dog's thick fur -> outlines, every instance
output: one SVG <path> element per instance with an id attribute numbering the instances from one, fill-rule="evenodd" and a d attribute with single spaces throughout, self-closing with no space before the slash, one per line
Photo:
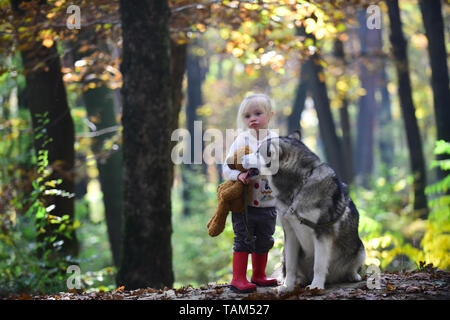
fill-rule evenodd
<path id="1" fill-rule="evenodd" d="M 358 272 L 365 260 L 365 250 L 358 234 L 359 214 L 353 202 L 349 197 L 346 185 L 340 182 L 334 170 L 320 159 L 300 141 L 300 133 L 296 132 L 288 136 L 270 139 L 262 143 L 256 154 L 248 155 L 244 162 L 253 164 L 257 160 L 270 166 L 267 153 L 261 151 L 270 150 L 271 159 L 278 158 L 278 171 L 272 175 L 268 175 L 269 184 L 272 189 L 277 200 L 277 211 L 283 227 L 285 237 L 283 269 L 284 283 L 280 289 L 281 292 L 291 291 L 298 285 L 311 285 L 307 287 L 323 289 L 326 283 L 332 283 L 352 281 L 360 281 L 361 277 Z M 300 222 L 298 216 L 309 220 L 318 225 L 325 224 L 337 220 L 333 224 L 314 229 Z"/>

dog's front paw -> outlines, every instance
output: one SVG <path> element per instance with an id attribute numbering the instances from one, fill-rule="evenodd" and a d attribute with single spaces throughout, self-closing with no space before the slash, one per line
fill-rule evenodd
<path id="1" fill-rule="evenodd" d="M 358 282 L 362 280 L 362 277 L 357 273 L 354 274 L 349 277 L 349 281 L 352 282 Z"/>
<path id="2" fill-rule="evenodd" d="M 296 287 L 292 285 L 288 285 L 284 284 L 278 287 L 278 293 L 279 295 L 283 295 L 293 291 L 295 288 Z"/>
<path id="3" fill-rule="evenodd" d="M 306 287 L 306 289 L 310 290 L 315 289 L 323 290 L 324 288 L 324 284 L 322 283 L 314 282 L 314 280 L 311 284 Z"/>

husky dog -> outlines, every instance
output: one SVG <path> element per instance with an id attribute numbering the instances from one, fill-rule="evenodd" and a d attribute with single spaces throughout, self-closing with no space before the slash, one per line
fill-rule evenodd
<path id="1" fill-rule="evenodd" d="M 283 269 L 284 283 L 280 288 L 279 292 L 292 291 L 296 285 L 305 285 L 310 284 L 308 288 L 324 289 L 325 283 L 331 283 L 351 281 L 360 281 L 361 277 L 358 272 L 365 260 L 365 252 L 363 244 L 358 235 L 359 213 L 349 196 L 347 186 L 338 179 L 334 170 L 317 156 L 300 141 L 300 132 L 296 131 L 289 136 L 269 139 L 263 142 L 257 152 L 246 156 L 242 159 L 244 168 L 263 170 L 273 166 L 273 162 L 277 161 L 276 171 L 266 176 L 277 200 L 276 208 L 284 230 L 285 239 Z"/>

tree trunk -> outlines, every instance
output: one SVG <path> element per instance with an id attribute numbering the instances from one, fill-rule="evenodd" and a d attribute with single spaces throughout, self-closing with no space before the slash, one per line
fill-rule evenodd
<path id="1" fill-rule="evenodd" d="M 319 120 L 319 131 L 324 144 L 326 159 L 336 172 L 339 177 L 345 182 L 348 182 L 345 172 L 343 161 L 343 156 L 340 141 L 336 133 L 335 124 L 332 116 L 325 79 L 324 72 L 320 63 L 321 57 L 317 52 L 310 57 L 307 63 L 307 71 L 311 76 L 310 88 Z"/>
<path id="2" fill-rule="evenodd" d="M 359 16 L 359 38 L 361 47 L 360 72 L 361 87 L 365 89 L 365 95 L 361 96 L 359 102 L 359 109 L 357 121 L 357 133 L 355 159 L 356 173 L 362 180 L 364 186 L 368 187 L 368 179 L 373 171 L 374 157 L 373 149 L 374 145 L 374 133 L 375 119 L 377 107 L 375 96 L 377 76 L 377 62 L 374 55 L 379 48 L 377 39 L 380 32 L 378 29 L 369 30 L 366 25 L 366 15 L 365 11 L 360 11 Z"/>
<path id="3" fill-rule="evenodd" d="M 387 88 L 388 81 L 385 69 L 385 63 L 383 62 L 381 66 L 381 70 L 379 76 L 379 81 L 377 89 L 381 95 L 381 100 L 379 106 L 379 112 L 377 112 L 377 120 L 379 136 L 379 144 L 381 160 L 387 169 L 390 168 L 393 162 L 394 154 L 391 131 L 390 128 L 392 126 L 391 103 L 390 93 Z M 389 175 L 386 177 L 389 179 Z"/>
<path id="4" fill-rule="evenodd" d="M 171 171 L 170 126 L 173 122 L 171 75 L 170 37 L 168 25 L 170 11 L 167 1 L 160 0 L 134 1 L 120 0 L 120 9 L 123 37 L 123 58 L 121 66 L 123 77 L 122 95 L 123 99 L 123 149 L 124 171 L 124 191 L 125 195 L 124 210 L 125 227 L 121 268 L 117 276 L 117 284 L 132 289 L 147 287 L 159 288 L 172 287 L 174 280 L 172 262 L 171 233 L 171 203 L 170 198 L 171 184 L 170 177 Z"/>
<path id="5" fill-rule="evenodd" d="M 96 156 L 100 156 L 97 160 L 97 167 L 99 171 L 99 179 L 103 195 L 103 201 L 105 209 L 105 215 L 109 239 L 114 265 L 119 267 L 122 241 L 123 190 L 122 163 L 122 150 L 107 150 L 105 155 L 103 148 L 104 142 L 112 137 L 116 133 L 107 133 L 93 138 L 92 145 L 92 150 Z M 97 131 L 117 125 L 116 116 L 114 109 L 113 92 L 105 84 L 98 84 L 96 88 L 86 90 L 83 94 L 83 97 L 87 111 L 89 117 L 94 117 L 100 119 L 95 123 Z M 82 82 L 86 84 L 90 82 Z"/>
<path id="6" fill-rule="evenodd" d="M 300 122 L 302 113 L 304 109 L 307 96 L 309 88 L 308 89 L 308 84 L 310 81 L 310 76 L 308 70 L 307 60 L 303 60 L 301 64 L 299 77 L 296 92 L 295 99 L 292 106 L 292 111 L 287 120 L 288 134 L 296 130 L 301 130 Z M 311 34 L 307 34 L 303 25 L 299 26 L 301 27 L 296 27 L 296 36 L 305 36 L 306 38 L 310 38 L 314 40 L 314 38 Z"/>
<path id="7" fill-rule="evenodd" d="M 345 162 L 344 160 L 346 179 L 347 183 L 352 183 L 354 178 L 353 161 L 353 156 L 352 158 L 353 151 L 351 139 L 351 130 L 350 119 L 348 110 L 348 106 L 349 102 L 345 92 L 341 98 L 342 106 L 339 108 L 340 122 L 342 130 L 342 143 L 343 153 L 349 156 Z M 347 61 L 345 55 L 343 42 L 336 37 L 334 44 L 334 56 L 338 59 L 338 63 L 342 69 L 342 74 L 345 74 L 346 72 Z"/>
<path id="8" fill-rule="evenodd" d="M 441 10 L 441 2 L 438 0 L 420 0 L 419 2 L 426 34 L 428 41 L 428 50 L 432 74 L 431 82 L 433 91 L 434 104 L 437 133 L 437 140 L 442 139 L 450 143 L 450 127 L 449 123 L 450 115 L 450 102 L 449 81 L 447 61 L 447 55 L 445 45 L 444 27 L 443 18 Z M 446 177 L 449 171 L 445 171 L 438 169 L 438 177 L 442 179 Z M 448 159 L 449 155 L 440 155 L 437 159 Z"/>
<path id="9" fill-rule="evenodd" d="M 344 98 L 342 101 L 342 105 L 339 110 L 340 120 L 342 131 L 342 146 L 343 154 L 349 156 L 344 162 L 345 176 L 345 180 L 347 184 L 353 183 L 354 179 L 353 151 L 351 136 L 351 131 L 350 118 L 348 110 L 348 99 Z"/>
<path id="10" fill-rule="evenodd" d="M 413 187 L 414 197 L 414 210 L 416 215 L 421 218 L 426 219 L 428 214 L 427 199 L 424 192 L 426 184 L 426 178 L 425 163 L 422 148 L 422 142 L 415 114 L 415 109 L 412 98 L 412 93 L 409 74 L 409 69 L 407 53 L 407 45 L 402 30 L 398 0 L 388 0 L 387 3 L 391 34 L 390 36 L 396 68 L 398 80 L 398 90 L 400 101 L 400 105 L 405 125 L 407 142 L 410 155 L 410 163 L 411 171 L 414 177 Z"/>
<path id="11" fill-rule="evenodd" d="M 66 92 L 62 78 L 60 58 L 56 48 L 56 42 L 49 48 L 42 45 L 42 41 L 33 42 L 30 38 L 26 44 L 22 43 L 21 55 L 26 77 L 26 87 L 27 101 L 31 116 L 33 128 L 39 127 L 38 117 L 48 111 L 49 123 L 44 126 L 45 133 L 42 138 L 34 138 L 34 145 L 36 153 L 40 150 L 48 150 L 48 162 L 53 171 L 49 180 L 62 179 L 62 183 L 56 186 L 56 189 L 74 193 L 74 176 L 73 172 L 75 157 L 74 143 L 75 139 L 74 126 L 67 101 Z M 74 215 L 74 197 L 64 197 L 56 195 L 43 197 L 46 207 L 55 206 L 49 214 L 57 216 L 69 215 L 72 222 Z M 78 256 L 78 242 L 74 229 L 68 236 L 58 234 L 56 240 L 52 242 L 64 241 L 60 252 L 61 256 Z M 60 225 L 49 224 L 41 237 L 48 237 L 55 236 L 54 232 Z M 20 1 L 12 0 L 11 4 L 16 13 L 20 15 L 24 13 L 19 7 Z M 46 144 L 46 139 L 51 139 L 50 143 Z M 37 67 L 38 63 L 42 65 Z"/>
<path id="12" fill-rule="evenodd" d="M 183 190 L 182 194 L 184 207 L 183 208 L 183 214 L 187 216 L 191 214 L 191 207 L 188 205 L 191 200 L 190 194 L 191 194 L 194 187 L 190 179 L 194 178 L 196 174 L 201 172 L 197 168 L 199 164 L 194 162 L 199 156 L 196 157 L 196 151 L 199 152 L 194 147 L 196 144 L 194 132 L 194 122 L 199 120 L 197 114 L 197 109 L 203 104 L 202 91 L 203 74 L 200 62 L 200 57 L 193 52 L 193 48 L 199 44 L 195 43 L 190 43 L 190 47 L 187 54 L 186 64 L 187 82 L 187 94 L 186 117 L 186 126 L 190 134 L 191 142 L 191 159 L 193 162 L 182 166 L 182 172 Z M 201 141 L 196 142 L 204 144 L 202 138 Z M 200 151 L 204 150 L 202 144 L 202 147 Z M 203 131 L 200 138 L 203 137 Z M 206 170 L 203 167 L 204 174 Z"/>
<path id="13" fill-rule="evenodd" d="M 303 62 L 301 66 L 300 76 L 299 76 L 297 88 L 294 103 L 293 101 L 292 111 L 287 120 L 288 124 L 288 134 L 296 130 L 301 129 L 300 122 L 302 113 L 305 105 L 305 101 L 307 97 L 309 76 L 307 72 L 306 62 Z"/>
<path id="14" fill-rule="evenodd" d="M 103 199 L 108 236 L 114 264 L 119 269 L 122 240 L 123 214 L 123 203 L 122 150 L 104 150 L 104 142 L 114 136 L 116 132 L 110 132 L 99 135 L 92 138 L 92 150 L 97 158 L 97 167 L 99 171 L 99 180 L 103 195 Z M 97 131 L 117 126 L 116 114 L 114 100 L 114 92 L 106 86 L 103 82 L 96 79 L 89 80 L 84 78 L 81 83 L 88 90 L 83 90 L 83 98 L 88 117 L 96 119 L 94 122 Z M 92 54 L 94 50 L 88 50 L 83 54 L 79 54 L 78 51 L 82 46 L 92 44 L 92 39 L 96 39 L 93 32 L 81 30 L 78 43 L 73 43 L 73 54 L 74 60 L 79 60 Z M 94 43 L 97 48 L 101 50 L 108 50 L 106 45 L 101 39 L 97 39 Z M 90 88 L 88 84 L 94 84 L 95 88 Z"/>
<path id="15" fill-rule="evenodd" d="M 171 55 L 172 77 L 172 98 L 173 114 L 171 128 L 171 133 L 179 127 L 179 115 L 182 105 L 183 96 L 182 89 L 183 80 L 185 72 L 186 66 L 186 62 L 187 44 L 179 44 L 172 40 L 171 43 Z M 174 165 L 172 165 L 171 170 L 170 176 L 170 180 L 173 185 L 174 177 Z M 178 141 L 171 141 L 171 151 L 176 145 Z"/>

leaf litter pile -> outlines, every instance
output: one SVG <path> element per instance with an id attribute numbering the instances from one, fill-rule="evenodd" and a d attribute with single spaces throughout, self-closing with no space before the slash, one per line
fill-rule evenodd
<path id="1" fill-rule="evenodd" d="M 450 272 L 435 268 L 431 265 L 422 266 L 418 271 L 405 272 L 381 273 L 380 278 L 380 289 L 369 289 L 367 280 L 355 283 L 336 284 L 331 286 L 327 286 L 325 290 L 309 289 L 297 287 L 293 292 L 280 295 L 277 288 L 258 288 L 256 292 L 249 294 L 241 294 L 235 293 L 225 284 L 209 284 L 195 289 L 191 285 L 177 289 L 165 288 L 161 290 L 149 288 L 133 290 L 127 290 L 122 286 L 111 292 L 85 292 L 81 290 L 71 290 L 50 295 L 39 295 L 17 294 L 6 297 L 0 297 L 0 299 L 39 300 L 433 300 L 450 299 Z"/>

